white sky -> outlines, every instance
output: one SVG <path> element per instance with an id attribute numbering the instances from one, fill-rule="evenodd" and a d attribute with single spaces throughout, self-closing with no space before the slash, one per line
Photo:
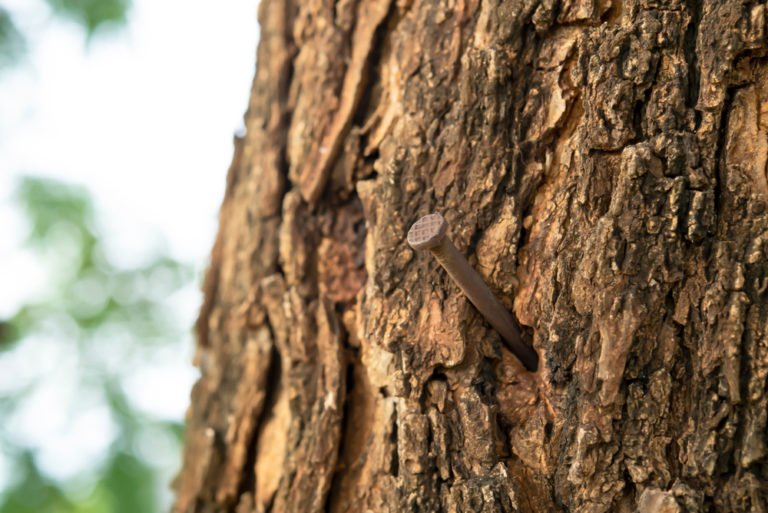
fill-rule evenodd
<path id="1" fill-rule="evenodd" d="M 233 150 L 232 135 L 242 129 L 242 116 L 246 109 L 254 70 L 258 28 L 256 20 L 257 0 L 135 0 L 127 28 L 94 40 L 86 47 L 82 28 L 52 19 L 42 0 L 7 0 L 2 4 L 11 11 L 30 45 L 28 57 L 16 68 L 0 72 L 0 318 L 12 314 L 17 306 L 46 286 L 34 262 L 17 248 L 24 229 L 8 200 L 17 177 L 26 174 L 49 176 L 87 186 L 94 195 L 103 226 L 108 230 L 112 260 L 125 265 L 137 264 L 159 249 L 182 261 L 191 262 L 201 274 L 215 234 L 218 211 Z M 190 365 L 192 338 L 181 342 L 182 350 L 171 351 L 166 361 L 141 370 L 134 380 L 135 395 L 147 411 L 180 420 L 187 406 L 195 373 Z M 50 439 L 50 450 L 71 444 L 68 453 L 41 455 L 53 472 L 68 473 L 60 467 L 64 460 L 72 461 L 72 444 L 81 444 L 83 454 L 89 454 L 88 444 L 108 444 L 80 425 L 68 430 L 55 427 L 34 436 Z M 201 298 L 196 288 L 172 298 L 184 324 L 191 327 Z M 90 416 L 100 420 L 104 414 L 95 407 Z M 103 421 L 89 423 L 104 433 Z M 43 397 L 41 406 L 51 402 Z"/>
<path id="2" fill-rule="evenodd" d="M 255 0 L 230 0 L 215 3 L 205 0 L 136 0 L 127 29 L 95 39 L 87 49 L 80 27 L 49 21 L 39 14 L 39 1 L 13 0 L 17 3 L 36 6 L 19 10 L 28 15 L 19 18 L 30 25 L 33 46 L 29 62 L 0 79 L 0 190 L 8 190 L 8 179 L 19 173 L 44 174 L 86 184 L 96 195 L 100 208 L 108 214 L 110 226 L 118 222 L 126 252 L 140 251 L 146 243 L 146 232 L 153 230 L 167 238 L 172 254 L 200 259 L 208 253 L 231 155 L 233 133 L 241 127 L 254 69 L 257 32 Z"/>

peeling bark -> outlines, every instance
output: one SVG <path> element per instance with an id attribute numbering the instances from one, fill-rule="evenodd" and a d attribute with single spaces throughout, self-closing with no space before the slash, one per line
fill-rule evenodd
<path id="1" fill-rule="evenodd" d="M 237 512 L 627 512 L 768 511 L 767 419 L 768 331 L 768 70 L 765 4 L 751 0 L 344 0 L 263 0 L 259 11 L 262 33 L 245 137 L 237 139 L 199 322 L 197 358 L 203 375 L 191 394 L 184 467 L 177 481 L 176 513 Z M 431 256 L 414 253 L 405 242 L 409 225 L 430 211 L 440 211 L 452 226 L 451 238 L 515 316 L 539 356 L 539 370 L 528 374 Z"/>

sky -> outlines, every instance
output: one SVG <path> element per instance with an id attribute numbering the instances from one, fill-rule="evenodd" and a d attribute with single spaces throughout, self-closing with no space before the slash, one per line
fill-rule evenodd
<path id="1" fill-rule="evenodd" d="M 33 33 L 31 59 L 0 78 L 0 191 L 5 191 L 18 173 L 47 175 L 85 184 L 95 193 L 99 208 L 107 214 L 110 227 L 117 225 L 119 253 L 129 261 L 147 251 L 147 231 L 157 231 L 158 239 L 166 239 L 172 254 L 202 258 L 207 254 L 216 224 L 216 213 L 223 194 L 226 172 L 231 158 L 233 133 L 242 129 L 242 116 L 246 108 L 254 69 L 257 35 L 256 0 L 229 0 L 213 4 L 206 0 L 136 0 L 126 28 L 86 43 L 81 29 L 75 25 L 51 21 L 37 1 L 12 0 L 25 15 L 17 17 L 24 32 Z"/>
<path id="2" fill-rule="evenodd" d="M 127 267 L 142 264 L 159 252 L 194 265 L 198 278 L 203 273 L 217 226 L 217 212 L 223 196 L 226 174 L 233 152 L 233 134 L 241 132 L 255 66 L 257 37 L 256 0 L 135 0 L 127 26 L 87 42 L 80 26 L 54 19 L 41 0 L 5 0 L 2 5 L 11 11 L 30 45 L 27 57 L 17 67 L 0 73 L 0 318 L 11 315 L 19 305 L 31 299 L 45 287 L 45 279 L 34 260 L 19 247 L 26 227 L 8 199 L 16 181 L 22 175 L 46 176 L 86 186 L 94 196 L 101 223 L 110 235 L 107 245 L 112 261 Z M 181 420 L 189 402 L 189 390 L 197 375 L 191 364 L 193 342 L 190 335 L 163 361 L 140 370 L 130 387 L 147 412 Z M 88 454 L 105 445 L 94 432 L 108 433 L 108 427 L 99 428 L 103 412 L 95 411 L 81 422 L 94 427 L 90 436 L 83 435 L 84 426 L 75 426 L 68 433 L 54 427 L 28 436 L 48 437 L 51 472 L 77 471 L 64 465 L 75 454 Z M 197 283 L 171 299 L 183 325 L 192 326 L 202 298 Z M 35 364 L 57 366 L 67 355 L 50 355 Z M 41 398 L 40 407 L 50 408 L 52 398 Z M 23 372 L 23 362 L 16 362 L 18 372 Z M 55 421 L 57 411 L 46 412 Z"/>

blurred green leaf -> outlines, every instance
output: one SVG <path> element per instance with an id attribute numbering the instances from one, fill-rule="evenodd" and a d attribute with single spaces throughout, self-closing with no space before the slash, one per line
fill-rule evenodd
<path id="1" fill-rule="evenodd" d="M 0 424 L 0 456 L 10 459 L 18 477 L 10 489 L 0 490 L 0 513 L 68 513 L 135 512 L 150 513 L 158 511 L 159 486 L 166 488 L 167 483 L 158 483 L 158 459 L 152 448 L 159 448 L 167 454 L 179 454 L 183 423 L 153 418 L 138 410 L 126 394 L 124 380 L 137 371 L 142 361 L 151 362 L 155 353 L 182 334 L 165 299 L 192 281 L 194 275 L 189 267 L 162 254 L 142 265 L 130 268 L 120 268 L 110 261 L 101 236 L 103 230 L 88 191 L 84 188 L 48 179 L 28 177 L 20 181 L 15 197 L 29 224 L 25 244 L 45 265 L 48 290 L 36 301 L 20 306 L 14 315 L 0 323 L 0 365 L 3 357 L 17 354 L 34 335 L 42 335 L 51 343 L 65 345 L 67 353 L 76 354 L 77 387 L 87 396 L 100 398 L 115 425 L 115 438 L 101 461 L 81 478 L 79 488 L 70 483 L 51 480 L 39 470 L 34 447 L 16 446 L 11 433 Z M 44 386 L 43 380 L 28 377 L 9 393 L 0 389 L 0 418 L 10 419 L 38 387 Z"/>
<path id="2" fill-rule="evenodd" d="M 9 12 L 0 6 L 0 69 L 16 63 L 26 51 L 26 43 L 24 37 L 17 28 Z"/>
<path id="3" fill-rule="evenodd" d="M 0 321 L 0 351 L 1 351 L 9 347 L 10 344 L 17 340 L 19 336 L 19 332 L 15 325 L 10 321 Z"/>
<path id="4" fill-rule="evenodd" d="M 88 36 L 93 35 L 96 30 L 108 25 L 121 25 L 125 23 L 127 12 L 131 5 L 131 0 L 46 0 L 56 14 L 72 19 L 80 24 L 86 29 Z"/>
<path id="5" fill-rule="evenodd" d="M 6 492 L 5 499 L 0 507 L 0 513 L 39 513 L 45 511 L 71 511 L 71 505 L 56 483 L 44 477 L 37 469 L 33 456 L 30 451 L 24 451 L 17 457 L 15 462 L 19 476 L 16 486 Z"/>
<path id="6" fill-rule="evenodd" d="M 88 193 L 84 188 L 45 178 L 28 176 L 21 179 L 16 192 L 17 201 L 24 211 L 32 226 L 28 242 L 44 242 L 50 234 L 54 227 L 64 224 L 79 231 L 86 233 L 92 238 L 93 236 L 89 228 L 93 223 L 93 207 Z"/>
<path id="7" fill-rule="evenodd" d="M 152 469 L 131 454 L 120 452 L 112 459 L 104 475 L 103 483 L 111 492 L 112 498 L 110 512 L 115 513 L 132 513 L 153 511 L 157 509 L 155 495 L 155 484 Z"/>
<path id="8" fill-rule="evenodd" d="M 132 0 L 45 0 L 52 10 L 55 16 L 74 21 L 84 29 L 89 40 L 98 32 L 111 28 L 123 27 L 127 21 L 127 16 L 132 4 Z M 18 28 L 10 11 L 0 5 L 0 71 L 17 63 L 25 56 L 27 49 L 27 38 Z"/>

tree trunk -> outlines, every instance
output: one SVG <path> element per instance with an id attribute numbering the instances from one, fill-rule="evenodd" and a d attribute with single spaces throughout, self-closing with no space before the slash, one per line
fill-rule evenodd
<path id="1" fill-rule="evenodd" d="M 766 425 L 768 366 L 768 180 L 768 67 L 764 4 L 751 0 L 306 0 L 262 0 L 258 65 L 243 138 L 237 139 L 198 327 L 198 356 L 202 376 L 191 394 L 184 467 L 177 481 L 177 512 L 630 512 L 767 511 Z M 421 215 L 440 211 L 451 225 L 449 236 L 519 322 L 525 339 L 539 354 L 538 371 L 528 373 L 429 253 L 414 252 L 405 241 L 408 229 Z"/>

